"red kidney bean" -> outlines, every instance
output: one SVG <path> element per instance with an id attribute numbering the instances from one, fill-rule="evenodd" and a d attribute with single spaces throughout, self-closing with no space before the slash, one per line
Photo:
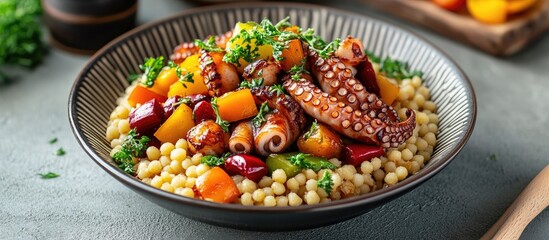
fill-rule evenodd
<path id="1" fill-rule="evenodd" d="M 254 156 L 245 154 L 238 154 L 228 157 L 226 160 L 223 167 L 229 175 L 235 175 L 239 174 L 255 182 L 259 182 L 263 176 L 267 175 L 268 168 L 265 162 L 258 158 Z"/>
<path id="2" fill-rule="evenodd" d="M 385 153 L 382 147 L 366 145 L 358 144 L 352 144 L 344 147 L 341 154 L 341 160 L 347 164 L 350 164 L 356 166 L 360 165 L 362 162 L 371 160 L 372 158 L 381 156 Z"/>

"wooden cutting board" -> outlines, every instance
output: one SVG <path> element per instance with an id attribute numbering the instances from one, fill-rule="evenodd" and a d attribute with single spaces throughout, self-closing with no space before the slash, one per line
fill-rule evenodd
<path id="1" fill-rule="evenodd" d="M 549 29 L 549 0 L 540 0 L 530 9 L 525 12 L 512 16 L 506 23 L 494 25 L 483 24 L 472 18 L 466 11 L 458 13 L 451 12 L 443 9 L 426 0 L 363 0 L 368 4 L 394 15 L 431 29 L 450 38 L 476 47 L 488 53 L 499 56 L 506 56 L 514 54 L 525 47 L 532 41 Z"/>

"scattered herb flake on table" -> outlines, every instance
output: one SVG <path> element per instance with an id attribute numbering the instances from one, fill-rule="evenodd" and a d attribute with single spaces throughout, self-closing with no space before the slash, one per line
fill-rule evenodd
<path id="1" fill-rule="evenodd" d="M 60 156 L 62 156 L 66 154 L 66 151 L 62 148 L 60 148 L 55 151 L 55 155 Z"/>
<path id="2" fill-rule="evenodd" d="M 59 177 L 60 175 L 56 173 L 52 172 L 47 172 L 49 173 L 41 173 L 37 174 L 40 175 L 42 179 L 50 179 Z"/>

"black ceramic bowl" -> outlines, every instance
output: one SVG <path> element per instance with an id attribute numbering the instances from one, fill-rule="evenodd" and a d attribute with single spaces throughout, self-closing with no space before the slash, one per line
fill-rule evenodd
<path id="1" fill-rule="evenodd" d="M 439 50 L 426 41 L 407 31 L 373 18 L 330 8 L 312 5 L 270 2 L 266 3 L 250 3 L 212 6 L 187 10 L 177 15 L 139 27 L 116 39 L 95 54 L 76 79 L 69 98 L 69 118 L 76 138 L 92 159 L 116 179 L 151 201 L 179 214 L 201 221 L 217 225 L 252 230 L 292 230 L 316 227 L 336 223 L 365 213 L 377 206 L 384 204 L 416 187 L 437 173 L 449 163 L 463 147 L 472 132 L 476 116 L 476 100 L 471 84 L 457 65 Z M 265 18 L 277 21 L 289 15 L 293 23 L 304 27 L 312 27 L 326 39 L 351 35 L 363 39 L 366 48 L 377 54 L 386 55 L 409 62 L 412 68 L 422 70 L 425 74 L 424 79 L 431 91 L 433 101 L 438 105 L 439 125 L 438 142 L 431 159 L 421 171 L 394 186 L 363 195 L 329 203 L 309 206 L 269 208 L 216 203 L 184 197 L 154 188 L 123 172 L 111 162 L 109 155 L 110 145 L 104 136 L 110 113 L 116 106 L 116 99 L 123 94 L 127 85 L 126 76 L 133 72 L 138 72 L 138 64 L 147 56 L 168 56 L 174 46 L 181 42 L 187 42 L 213 34 L 223 33 L 232 28 L 237 21 L 260 21 Z"/>

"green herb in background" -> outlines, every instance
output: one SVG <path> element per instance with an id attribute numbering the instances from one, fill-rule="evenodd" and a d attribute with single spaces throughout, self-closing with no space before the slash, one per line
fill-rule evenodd
<path id="1" fill-rule="evenodd" d="M 0 66 L 13 65 L 21 66 L 29 68 L 33 68 L 42 61 L 47 49 L 42 39 L 42 34 L 41 27 L 38 21 L 42 12 L 41 7 L 40 0 L 0 0 Z M 5 74 L 0 71 L 0 84 L 8 82 L 9 77 Z"/>
<path id="2" fill-rule="evenodd" d="M 41 173 L 37 174 L 40 175 L 42 179 L 49 179 L 56 178 L 60 176 L 59 174 L 53 172 L 50 172 L 46 173 L 43 174 Z"/>
<path id="3" fill-rule="evenodd" d="M 50 145 L 51 144 L 53 144 L 57 142 L 59 140 L 55 137 L 49 140 Z"/>
<path id="4" fill-rule="evenodd" d="M 59 149 L 55 151 L 55 155 L 60 156 L 66 155 L 64 154 L 66 153 L 65 150 L 63 148 L 59 148 Z"/>
<path id="5" fill-rule="evenodd" d="M 495 154 L 490 154 L 488 158 L 488 159 L 493 161 L 497 161 L 497 155 Z"/>

